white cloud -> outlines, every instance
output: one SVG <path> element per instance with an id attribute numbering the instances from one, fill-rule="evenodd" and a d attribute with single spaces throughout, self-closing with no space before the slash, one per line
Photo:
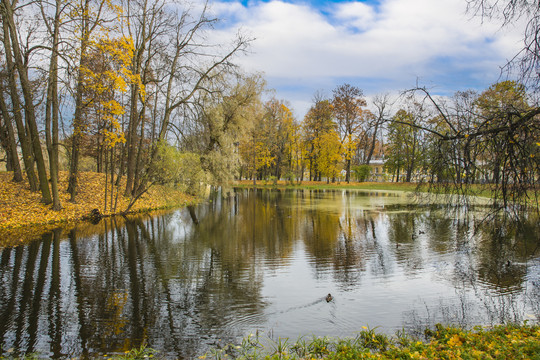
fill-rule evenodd
<path id="1" fill-rule="evenodd" d="M 333 14 L 336 19 L 343 22 L 345 26 L 352 27 L 359 30 L 366 30 L 370 28 L 373 24 L 376 19 L 376 13 L 373 7 L 362 2 L 347 2 L 341 4 L 337 6 Z"/>
<path id="2" fill-rule="evenodd" d="M 291 89 L 301 85 L 304 93 L 309 87 L 312 93 L 297 95 L 296 101 L 304 104 L 320 86 L 352 79 L 365 79 L 371 82 L 372 91 L 388 91 L 414 85 L 416 77 L 436 82 L 440 79 L 463 78 L 463 87 L 473 87 L 484 82 L 486 87 L 497 79 L 499 67 L 519 50 L 520 29 L 501 30 L 499 25 L 474 19 L 465 13 L 466 5 L 465 0 L 381 0 L 376 7 L 370 3 L 358 2 L 335 3 L 323 12 L 304 3 L 292 3 L 279 1 L 261 2 L 250 2 L 245 6 L 238 2 L 214 3 L 213 9 L 219 17 L 231 20 L 217 32 L 220 37 L 231 35 L 239 26 L 257 38 L 252 47 L 253 54 L 240 60 L 241 64 L 253 71 L 264 71 L 271 87 L 274 80 L 282 86 L 289 80 Z M 376 79 L 380 80 L 381 88 L 377 90 Z M 289 95 L 294 92 L 290 90 L 285 92 Z M 325 89 L 330 93 L 333 87 Z"/>

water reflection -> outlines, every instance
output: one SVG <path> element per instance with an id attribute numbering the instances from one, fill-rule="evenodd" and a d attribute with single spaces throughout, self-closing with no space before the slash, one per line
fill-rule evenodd
<path id="1" fill-rule="evenodd" d="M 100 353 L 122 352 L 145 342 L 172 357 L 194 358 L 204 352 L 207 347 L 233 340 L 251 331 L 259 330 L 273 336 L 296 337 L 307 334 L 349 336 L 366 324 L 390 333 L 403 327 L 420 334 L 424 327 L 440 322 L 468 325 L 540 319 L 540 264 L 537 220 L 518 226 L 484 220 L 482 209 L 466 214 L 458 209 L 450 214 L 443 206 L 423 206 L 401 193 L 288 190 L 284 191 L 242 190 L 225 199 L 218 197 L 205 205 L 163 214 L 152 218 L 108 219 L 89 229 L 76 229 L 65 233 L 59 228 L 29 245 L 0 249 L 0 355 L 13 348 L 20 353 L 39 352 L 50 357 L 85 356 Z M 335 300 L 327 304 L 323 297 L 331 291 Z"/>

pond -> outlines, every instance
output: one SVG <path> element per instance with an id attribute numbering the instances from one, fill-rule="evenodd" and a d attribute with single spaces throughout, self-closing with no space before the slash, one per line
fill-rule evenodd
<path id="1" fill-rule="evenodd" d="M 405 193 L 389 192 L 282 190 L 254 190 L 242 189 L 227 198 L 220 197 L 194 208 L 166 212 L 152 216 L 107 219 L 94 226 L 65 231 L 58 229 L 27 245 L 0 249 L 0 354 L 11 355 L 34 352 L 54 358 L 119 353 L 146 343 L 168 357 L 195 358 L 214 346 L 238 340 L 252 332 L 273 339 L 287 337 L 295 340 L 301 335 L 352 337 L 365 326 L 390 334 L 403 329 L 416 334 L 438 322 L 463 326 L 490 325 L 505 322 L 537 321 L 540 317 L 540 225 L 534 221 L 517 226 L 492 218 L 486 219 L 486 208 L 478 207 L 469 212 L 435 204 L 426 207 Z M 333 301 L 324 300 L 328 293 L 332 293 Z"/>

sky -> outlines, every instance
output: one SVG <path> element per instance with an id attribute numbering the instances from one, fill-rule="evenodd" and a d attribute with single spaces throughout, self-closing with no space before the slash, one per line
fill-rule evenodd
<path id="1" fill-rule="evenodd" d="M 221 40 L 232 39 L 238 31 L 255 38 L 248 54 L 239 58 L 237 62 L 250 72 L 263 72 L 269 88 L 275 89 L 274 97 L 289 101 L 297 118 L 301 119 L 310 107 L 314 94 L 318 91 L 330 98 L 336 86 L 346 83 L 359 87 L 369 99 L 375 95 L 384 93 L 397 94 L 418 84 L 427 87 L 436 95 L 448 96 L 458 91 L 470 89 L 481 91 L 500 80 L 502 66 L 515 55 L 522 45 L 520 24 L 503 28 L 499 22 L 482 19 L 467 11 L 467 0 L 427 0 L 301 1 L 222 0 L 211 2 L 210 11 L 221 20 L 211 35 Z"/>

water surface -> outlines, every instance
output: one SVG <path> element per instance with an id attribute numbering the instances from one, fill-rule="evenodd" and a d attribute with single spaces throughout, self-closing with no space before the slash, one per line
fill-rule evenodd
<path id="1" fill-rule="evenodd" d="M 38 352 L 46 356 L 59 357 L 120 353 L 144 342 L 169 357 L 194 358 L 204 353 L 209 347 L 236 340 L 254 331 L 271 338 L 286 337 L 295 339 L 302 335 L 354 336 L 364 325 L 391 334 L 404 328 L 414 334 L 438 322 L 468 326 L 479 324 L 488 325 L 509 321 L 538 320 L 540 315 L 540 281 L 539 226 L 536 221 L 517 227 L 493 219 L 485 221 L 486 210 L 482 208 L 466 213 L 459 209 L 450 211 L 445 207 L 420 205 L 411 197 L 399 192 L 238 190 L 231 198 L 215 200 L 192 209 L 183 209 L 149 217 L 104 220 L 94 227 L 63 232 L 61 228 L 25 246 L 0 249 L 0 354 Z M 335 299 L 328 304 L 324 298 L 330 292 Z"/>

